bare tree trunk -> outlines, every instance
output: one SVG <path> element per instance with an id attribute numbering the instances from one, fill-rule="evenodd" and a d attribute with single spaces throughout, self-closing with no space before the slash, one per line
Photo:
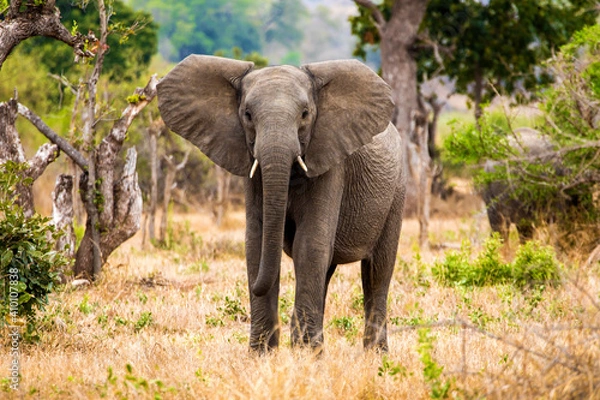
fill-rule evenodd
<path id="1" fill-rule="evenodd" d="M 392 87 L 392 95 L 396 106 L 393 121 L 402 137 L 405 148 L 405 169 L 409 171 L 409 164 L 415 165 L 418 155 L 414 153 L 414 147 L 408 146 L 411 140 L 409 136 L 413 113 L 419 110 L 417 83 L 417 65 L 412 53 L 420 24 L 425 14 L 428 0 L 395 0 L 392 9 L 392 13 L 387 21 L 384 16 L 374 3 L 369 0 L 354 0 L 358 4 L 364 6 L 371 10 L 373 20 L 379 32 L 380 37 L 381 65 L 383 79 Z M 417 209 L 417 184 L 411 177 L 407 176 L 407 188 L 405 204 L 405 215 L 414 213 Z"/>
<path id="2" fill-rule="evenodd" d="M 53 223 L 57 230 L 64 233 L 55 244 L 55 249 L 63 252 L 68 258 L 73 258 L 75 254 L 75 247 L 76 243 L 73 225 L 73 198 L 72 194 L 73 188 L 73 177 L 70 175 L 62 174 L 57 177 L 54 192 L 52 193 L 53 201 Z"/>
<path id="3" fill-rule="evenodd" d="M 409 145 L 411 152 L 417 156 L 414 164 L 410 164 L 410 171 L 413 178 L 417 185 L 417 216 L 419 223 L 420 230 L 419 237 L 419 245 L 422 251 L 429 251 L 429 239 L 428 235 L 429 231 L 430 207 L 431 197 L 431 189 L 433 178 L 432 160 L 429 151 L 429 142 L 428 138 L 429 134 L 427 115 L 426 111 L 423 107 L 422 111 L 416 111 L 413 115 L 413 122 L 411 125 L 411 136 L 415 139 Z"/>
<path id="4" fill-rule="evenodd" d="M 229 198 L 229 191 L 231 178 L 231 174 L 227 171 L 219 166 L 215 165 L 215 170 L 217 182 L 217 194 L 216 199 L 215 210 L 216 222 L 217 226 L 221 226 L 222 223 L 228 208 Z"/>
<path id="5" fill-rule="evenodd" d="M 80 185 L 80 181 L 79 179 L 83 171 L 70 157 L 68 162 L 70 173 L 73 177 L 73 191 L 72 195 L 73 203 L 73 209 L 74 221 L 79 224 L 83 223 L 85 216 L 85 210 L 81 200 L 81 197 L 77 195 Z M 77 118 L 82 100 L 81 102 L 84 92 L 84 86 L 82 78 L 80 78 L 75 93 L 75 99 L 69 127 L 68 139 L 72 142 L 76 140 L 77 124 Z M 80 144 L 76 150 L 82 151 Z"/>
<path id="6" fill-rule="evenodd" d="M 46 167 L 58 157 L 58 147 L 53 144 L 45 144 L 40 147 L 35 155 L 31 160 L 27 161 L 25 155 L 15 124 L 19 110 L 19 106 L 16 99 L 12 99 L 7 102 L 0 104 L 0 164 L 8 161 L 12 161 L 19 164 L 26 164 L 25 169 L 21 173 L 21 179 L 16 188 L 16 204 L 23 208 L 25 216 L 30 217 L 35 213 L 32 188 L 33 183 L 45 171 Z"/>
<path id="7" fill-rule="evenodd" d="M 160 243 L 165 244 L 166 242 L 166 233 L 168 225 L 168 208 L 170 203 L 172 190 L 175 188 L 175 181 L 176 173 L 184 168 L 187 162 L 191 150 L 187 150 L 183 159 L 178 165 L 173 162 L 172 156 L 164 156 L 163 158 L 167 166 L 167 171 L 165 175 L 164 191 L 163 196 L 163 212 L 161 217 L 161 221 L 159 235 L 159 239 Z"/>

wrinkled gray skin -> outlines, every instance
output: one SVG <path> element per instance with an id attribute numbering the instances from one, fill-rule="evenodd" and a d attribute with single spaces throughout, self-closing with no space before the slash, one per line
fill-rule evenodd
<path id="1" fill-rule="evenodd" d="M 487 213 L 492 231 L 498 232 L 507 244 L 511 223 L 516 226 L 521 244 L 533 238 L 534 224 L 544 211 L 533 205 L 512 196 L 514 190 L 506 182 L 491 182 L 480 189 L 482 197 L 486 205 Z M 512 139 L 510 143 L 522 156 L 535 157 L 540 157 L 552 151 L 553 145 L 533 130 L 524 128 L 516 132 L 519 140 Z M 487 161 L 484 168 L 485 172 L 492 172 L 499 166 L 498 162 Z"/>
<path id="2" fill-rule="evenodd" d="M 352 60 L 315 63 L 300 68 L 284 66 L 253 70 L 253 63 L 196 55 L 184 59 L 158 85 L 159 108 L 167 126 L 196 145 L 216 163 L 233 173 L 246 177 L 246 258 L 251 301 L 251 324 L 250 347 L 260 352 L 277 347 L 279 342 L 278 300 L 282 249 L 293 259 L 296 280 L 295 303 L 292 319 L 292 343 L 320 349 L 323 343 L 323 315 L 328 284 L 337 265 L 360 260 L 363 286 L 366 323 L 364 342 L 366 348 L 387 349 L 386 302 L 397 250 L 405 192 L 403 181 L 400 135 L 389 121 L 393 106 L 390 89 L 376 74 L 359 62 Z M 251 179 L 249 175 L 254 158 L 260 165 Z M 304 171 L 296 160 L 299 155 L 305 161 L 308 171 Z"/>

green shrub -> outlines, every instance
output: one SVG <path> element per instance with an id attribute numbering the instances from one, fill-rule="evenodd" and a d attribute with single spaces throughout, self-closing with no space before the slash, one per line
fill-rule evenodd
<path id="1" fill-rule="evenodd" d="M 439 282 L 447 286 L 481 286 L 511 283 L 518 287 L 529 287 L 557 283 L 559 279 L 560 264 L 557 260 L 553 249 L 536 241 L 530 241 L 518 248 L 514 261 L 510 263 L 504 262 L 500 255 L 500 249 L 502 242 L 497 232 L 484 242 L 484 247 L 480 254 L 473 258 L 471 249 L 468 243 L 463 243 L 460 251 L 453 251 L 448 253 L 443 261 L 436 262 L 432 268 L 432 274 Z"/>
<path id="2" fill-rule="evenodd" d="M 48 238 L 56 239 L 58 235 L 49 223 L 49 219 L 36 215 L 27 219 L 22 209 L 14 204 L 14 189 L 20 178 L 19 173 L 22 168 L 16 163 L 8 162 L 0 166 L 0 286 L 2 286 L 0 304 L 0 326 L 26 323 L 25 338 L 34 338 L 38 311 L 43 311 L 48 302 L 48 294 L 55 290 L 58 280 L 58 271 L 68 262 L 61 254 L 53 250 L 53 241 Z"/>
<path id="3" fill-rule="evenodd" d="M 530 241 L 519 247 L 514 260 L 511 265 L 512 277 L 513 282 L 516 286 L 521 287 L 529 286 L 530 287 L 548 284 L 556 284 L 560 279 L 560 265 L 556 258 L 554 251 L 551 247 L 545 246 L 536 241 Z"/>

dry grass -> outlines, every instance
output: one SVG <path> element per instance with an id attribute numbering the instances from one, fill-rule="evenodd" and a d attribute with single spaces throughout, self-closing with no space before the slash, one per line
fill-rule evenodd
<path id="1" fill-rule="evenodd" d="M 289 324 L 284 325 L 280 351 L 260 358 L 248 352 L 249 310 L 245 266 L 242 258 L 244 215 L 238 211 L 227 218 L 224 229 L 217 229 L 208 214 L 178 215 L 175 222 L 181 228 L 188 221 L 171 250 L 140 249 L 140 237 L 135 237 L 112 256 L 101 281 L 89 288 L 63 291 L 52 299 L 39 344 L 21 344 L 21 384 L 16 394 L 4 385 L 0 398 L 79 399 L 97 398 L 258 399 L 409 399 L 432 398 L 432 385 L 419 353 L 418 330 L 426 325 L 433 335 L 431 357 L 444 370 L 437 383 L 449 383 L 452 397 L 498 399 L 519 398 L 600 399 L 600 271 L 597 265 L 585 270 L 577 269 L 577 257 L 567 257 L 565 285 L 540 292 L 524 292 L 505 286 L 470 289 L 444 288 L 434 281 L 428 268 L 433 260 L 442 257 L 446 247 L 457 247 L 464 238 L 478 245 L 489 234 L 483 218 L 457 218 L 431 221 L 433 250 L 415 258 L 418 223 L 412 220 L 405 221 L 400 246 L 398 266 L 391 287 L 389 303 L 390 325 L 390 352 L 387 356 L 362 351 L 363 325 L 358 264 L 340 267 L 332 280 L 326 313 L 326 352 L 318 359 L 305 350 L 289 348 Z M 282 319 L 290 315 L 294 284 L 291 261 L 285 258 L 282 268 Z M 7 345 L 0 349 L 1 360 L 9 360 Z"/>

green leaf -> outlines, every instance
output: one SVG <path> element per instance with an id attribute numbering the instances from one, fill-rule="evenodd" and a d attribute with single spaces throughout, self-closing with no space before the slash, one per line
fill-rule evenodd
<path id="1" fill-rule="evenodd" d="M 13 257 L 13 255 L 12 250 L 8 249 L 4 251 L 0 257 L 0 268 L 3 269 L 9 265 Z"/>

